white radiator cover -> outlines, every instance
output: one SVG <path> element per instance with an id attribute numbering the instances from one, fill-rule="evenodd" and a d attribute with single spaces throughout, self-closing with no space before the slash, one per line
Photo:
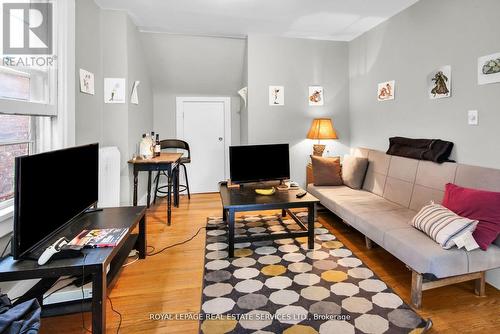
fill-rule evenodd
<path id="1" fill-rule="evenodd" d="M 104 208 L 107 207 L 116 207 L 120 206 L 120 153 L 117 147 L 102 147 L 99 151 L 99 173 L 98 196 L 98 207 Z"/>

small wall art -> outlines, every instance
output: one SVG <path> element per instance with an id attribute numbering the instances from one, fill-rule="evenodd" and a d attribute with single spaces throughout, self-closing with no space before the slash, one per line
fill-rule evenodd
<path id="1" fill-rule="evenodd" d="M 283 106 L 284 104 L 284 87 L 282 86 L 269 86 L 269 105 L 272 106 Z"/>
<path id="2" fill-rule="evenodd" d="M 319 86 L 309 86 L 309 93 L 308 98 L 310 107 L 311 106 L 323 106 L 324 104 L 323 87 Z"/>
<path id="3" fill-rule="evenodd" d="M 80 86 L 80 90 L 81 92 L 86 94 L 93 95 L 95 94 L 94 78 L 94 74 L 90 72 L 80 68 L 79 72 Z"/>
<path id="4" fill-rule="evenodd" d="M 395 92 L 395 81 L 393 80 L 391 81 L 384 82 L 378 84 L 377 97 L 378 101 L 381 101 L 394 100 Z"/>
<path id="5" fill-rule="evenodd" d="M 139 104 L 138 93 L 138 87 L 140 83 L 140 81 L 134 81 L 133 87 L 132 90 L 130 102 L 133 104 L 137 105 Z"/>
<path id="6" fill-rule="evenodd" d="M 478 58 L 478 84 L 482 85 L 500 82 L 500 53 L 496 53 Z"/>
<path id="7" fill-rule="evenodd" d="M 244 107 L 247 107 L 248 88 L 249 87 L 242 87 L 238 92 L 239 96 L 243 99 L 244 103 Z"/>
<path id="8" fill-rule="evenodd" d="M 104 78 L 104 102 L 113 104 L 120 103 L 125 103 L 125 78 Z"/>
<path id="9" fill-rule="evenodd" d="M 447 65 L 435 70 L 429 74 L 427 78 L 429 99 L 436 99 L 447 98 L 451 96 L 452 87 L 451 74 L 451 66 Z"/>

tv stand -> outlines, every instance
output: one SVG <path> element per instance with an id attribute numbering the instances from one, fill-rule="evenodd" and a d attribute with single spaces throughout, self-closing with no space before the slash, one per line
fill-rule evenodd
<path id="1" fill-rule="evenodd" d="M 42 266 L 38 265 L 36 261 L 28 260 L 14 261 L 11 255 L 0 262 L 0 281 L 10 281 L 42 278 L 42 280 L 38 283 L 23 296 L 16 301 L 17 304 L 33 297 L 37 298 L 42 308 L 42 316 L 48 316 L 62 314 L 80 312 L 83 303 L 83 310 L 92 311 L 92 333 L 104 333 L 106 329 L 106 305 L 107 289 L 113 286 L 131 249 L 136 248 L 139 252 L 139 258 L 143 260 L 146 256 L 146 220 L 145 215 L 146 207 L 129 207 L 109 208 L 83 215 L 59 233 L 57 237 L 66 236 L 69 240 L 85 229 L 127 228 L 128 232 L 116 247 L 83 249 L 84 257 L 56 260 L 52 260 Z M 76 301 L 73 306 L 52 304 L 48 307 L 43 307 L 43 294 L 62 276 L 74 276 L 83 275 L 92 274 L 92 298 Z M 137 226 L 139 227 L 139 233 L 131 233 Z"/>

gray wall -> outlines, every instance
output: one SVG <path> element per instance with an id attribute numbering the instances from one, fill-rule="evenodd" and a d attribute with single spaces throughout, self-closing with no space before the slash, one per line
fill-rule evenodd
<path id="1" fill-rule="evenodd" d="M 348 47 L 346 42 L 337 42 L 250 35 L 248 39 L 248 83 L 249 91 L 248 114 L 248 124 L 242 125 L 248 127 L 248 142 L 252 144 L 275 143 L 290 143 L 291 178 L 304 186 L 306 169 L 312 149 L 313 141 L 305 139 L 313 118 L 328 117 L 332 118 L 339 137 L 338 141 L 324 141 L 328 145 L 326 155 L 340 155 L 348 153 L 349 139 L 349 118 Z M 285 93 L 285 106 L 268 106 L 268 85 L 283 85 Z M 310 85 L 323 85 L 325 102 L 324 106 L 308 106 L 308 89 Z"/>
<path id="2" fill-rule="evenodd" d="M 144 32 L 140 34 L 144 46 L 145 60 L 149 68 L 154 94 L 154 121 L 155 131 L 160 133 L 161 138 L 175 137 L 176 133 L 175 127 L 176 96 L 231 96 L 232 130 L 232 145 L 239 144 L 240 140 L 240 99 L 236 92 L 242 87 L 243 66 L 246 40 L 240 39 L 191 36 Z"/>
<path id="3" fill-rule="evenodd" d="M 134 154 L 142 133 L 151 131 L 153 127 L 153 95 L 148 71 L 144 62 L 143 49 L 138 30 L 124 11 L 102 10 L 91 0 L 78 0 L 76 4 L 76 68 L 77 76 L 80 68 L 93 72 L 95 76 L 95 95 L 87 95 L 79 92 L 79 82 L 76 86 L 76 144 L 82 144 L 93 142 L 99 142 L 101 146 L 117 146 L 121 154 L 121 190 L 120 201 L 122 205 L 130 205 L 132 198 L 132 180 L 131 169 L 127 162 Z M 127 88 L 127 102 L 123 104 L 105 104 L 103 100 L 103 82 L 105 77 L 126 78 Z M 141 81 L 138 91 L 139 95 L 139 105 L 134 105 L 129 103 L 132 86 L 135 80 Z M 138 196 L 140 200 L 146 192 L 146 175 L 140 175 Z"/>
<path id="4" fill-rule="evenodd" d="M 76 40 L 75 47 L 75 71 L 76 76 L 75 99 L 75 108 L 76 144 L 82 144 L 100 142 L 102 141 L 102 118 L 103 96 L 102 53 L 101 20 L 100 9 L 93 0 L 80 0 L 76 1 L 75 26 L 75 35 Z M 95 74 L 95 95 L 80 94 L 79 73 L 80 68 L 84 69 Z"/>
<path id="5" fill-rule="evenodd" d="M 131 79 L 127 77 L 128 64 L 127 35 L 127 17 L 126 13 L 122 11 L 106 10 L 101 10 L 102 24 L 102 46 L 103 78 L 126 78 L 127 85 Z M 120 187 L 120 201 L 122 205 L 126 205 L 130 203 L 130 198 L 129 193 L 131 185 L 131 181 L 129 176 L 127 160 L 131 157 L 128 148 L 129 137 L 128 132 L 129 121 L 128 114 L 128 101 L 124 104 L 105 104 L 103 101 L 103 137 L 102 146 L 117 146 L 121 154 Z M 127 100 L 129 95 L 126 91 Z"/>
<path id="6" fill-rule="evenodd" d="M 138 93 L 139 105 L 128 103 L 128 158 L 132 157 L 133 153 L 138 153 L 138 145 L 143 133 L 153 131 L 153 91 L 148 69 L 144 61 L 145 56 L 139 31 L 127 15 L 126 27 L 127 25 L 127 39 L 128 79 L 127 83 L 128 87 L 127 92 L 129 99 L 130 99 L 134 81 L 139 80 L 140 84 L 138 88 Z M 146 173 L 141 174 L 139 182 L 139 198 L 147 193 L 147 180 Z M 127 189 L 129 192 L 129 202 L 132 203 L 133 190 L 133 181 L 132 169 L 127 166 L 128 170 L 128 179 L 130 183 Z"/>
<path id="7" fill-rule="evenodd" d="M 496 168 L 500 167 L 500 155 L 490 147 L 500 142 L 498 99 L 500 92 L 500 84 L 477 86 L 477 57 L 500 51 L 500 22 L 499 18 L 500 4 L 498 0 L 471 1 L 467 0 L 422 0 L 413 6 L 349 43 L 350 85 L 351 146 L 364 146 L 384 150 L 388 148 L 388 138 L 396 135 L 427 138 L 440 138 L 454 142 L 456 146 L 453 156 L 458 162 Z M 427 94 L 426 76 L 441 65 L 452 65 L 452 97 L 438 100 L 430 100 Z M 396 79 L 395 101 L 376 102 L 377 83 Z M 479 126 L 468 126 L 467 121 L 467 111 L 471 109 L 479 109 Z"/>
<path id="8" fill-rule="evenodd" d="M 248 103 L 246 106 L 244 101 L 240 98 L 241 105 L 240 124 L 240 137 L 242 145 L 248 144 Z M 246 43 L 245 48 L 244 58 L 243 65 L 243 71 L 241 87 L 248 87 L 248 43 Z M 247 104 L 248 102 L 248 95 L 247 97 Z"/>

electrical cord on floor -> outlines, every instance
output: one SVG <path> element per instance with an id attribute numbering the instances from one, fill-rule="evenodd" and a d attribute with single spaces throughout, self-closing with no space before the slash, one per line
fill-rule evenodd
<path id="1" fill-rule="evenodd" d="M 111 307 L 112 311 L 119 316 L 119 322 L 116 333 L 118 334 L 120 330 L 122 322 L 122 314 L 115 309 L 111 299 L 108 295 L 107 298 L 109 300 Z"/>
<path id="2" fill-rule="evenodd" d="M 155 252 L 153 251 L 147 254 L 147 256 L 154 256 L 159 254 L 168 249 L 184 244 L 192 240 L 199 234 L 201 230 L 206 229 L 205 225 L 204 227 L 200 227 L 196 233 L 193 236 L 186 240 L 178 243 L 167 246 Z"/>
<path id="3" fill-rule="evenodd" d="M 126 267 L 138 261 L 139 260 L 139 256 L 136 256 L 135 259 L 122 265 L 122 267 Z"/>

